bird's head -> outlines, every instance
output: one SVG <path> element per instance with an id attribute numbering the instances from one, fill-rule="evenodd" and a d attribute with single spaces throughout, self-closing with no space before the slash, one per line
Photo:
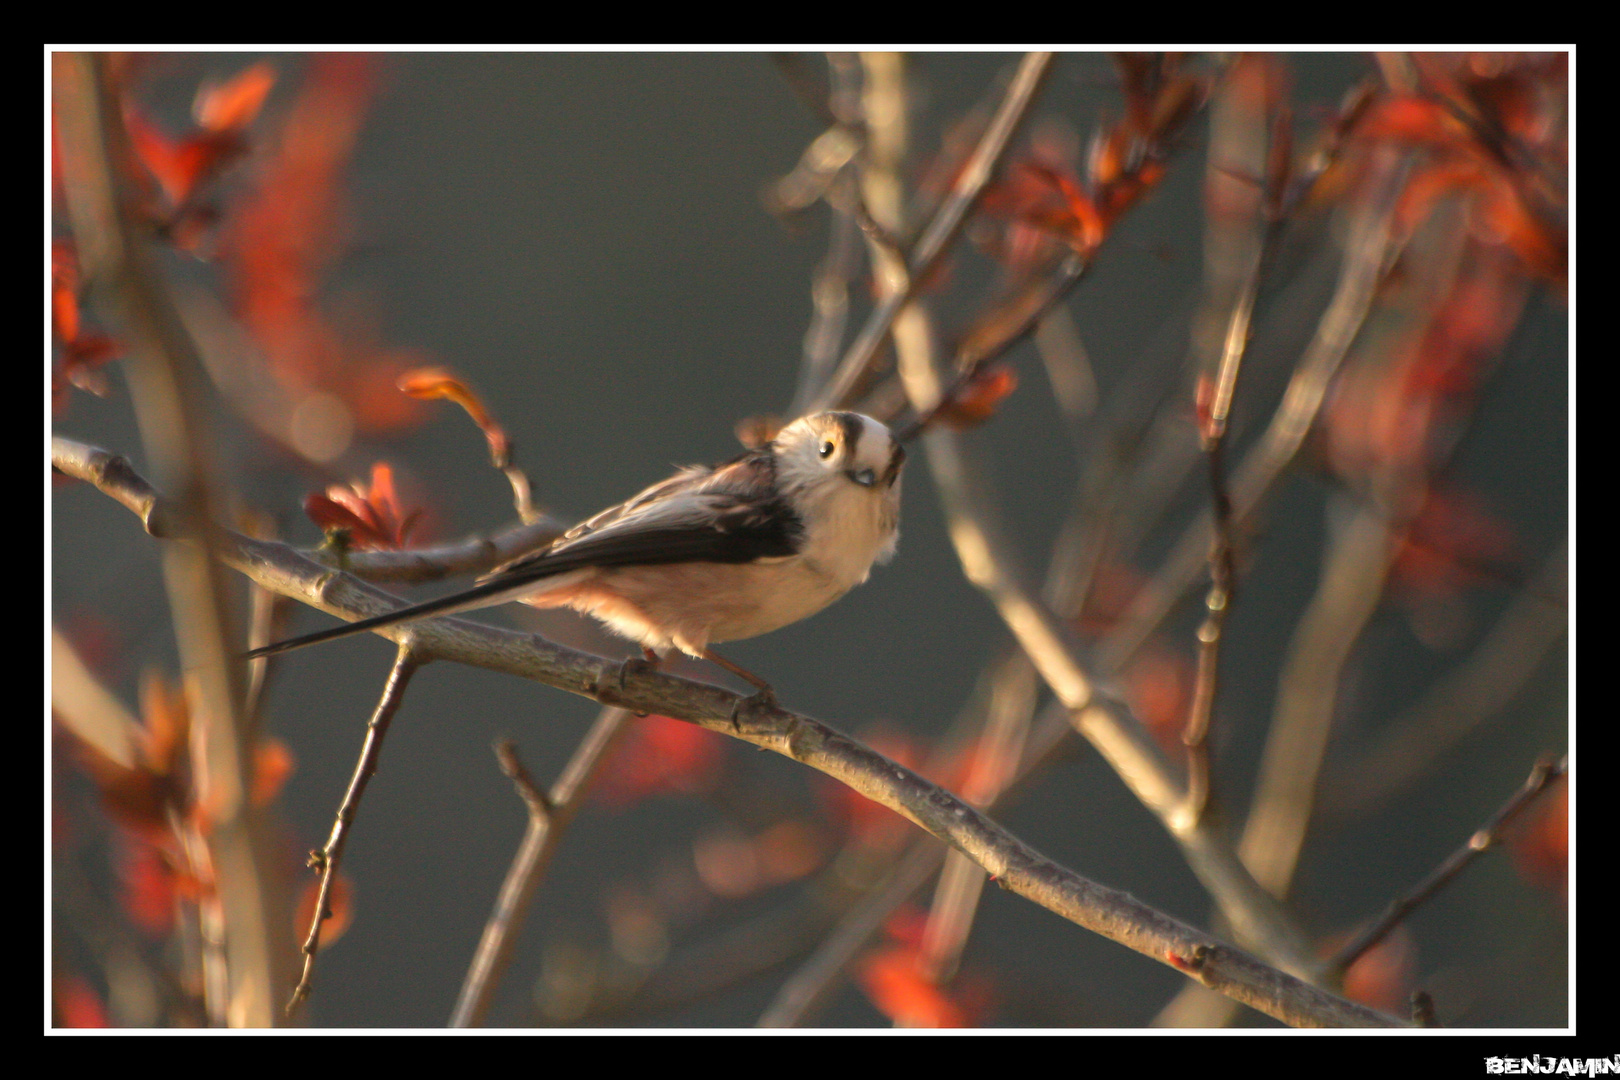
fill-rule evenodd
<path id="1" fill-rule="evenodd" d="M 773 442 L 782 482 L 793 487 L 808 487 L 836 483 L 861 489 L 874 495 L 896 495 L 905 452 L 888 427 L 875 419 L 855 412 L 823 412 L 803 417 L 784 427 Z"/>

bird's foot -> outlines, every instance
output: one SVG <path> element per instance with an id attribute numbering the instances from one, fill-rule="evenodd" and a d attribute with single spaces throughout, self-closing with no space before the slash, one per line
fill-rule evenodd
<path id="1" fill-rule="evenodd" d="M 734 702 L 730 715 L 732 726 L 739 734 L 742 730 L 741 717 L 743 713 L 776 708 L 779 703 L 773 688 L 763 684 L 755 693 L 747 697 L 740 697 Z"/>
<path id="2" fill-rule="evenodd" d="M 619 668 L 616 681 L 620 694 L 624 692 L 626 679 L 630 673 L 645 673 L 658 670 L 658 663 L 656 658 L 649 658 L 642 656 L 630 656 L 623 661 Z M 643 712 L 637 712 L 633 715 L 643 718 L 649 714 Z"/>

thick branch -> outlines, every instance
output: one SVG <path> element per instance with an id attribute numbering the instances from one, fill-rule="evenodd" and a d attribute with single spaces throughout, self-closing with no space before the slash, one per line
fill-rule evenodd
<path id="1" fill-rule="evenodd" d="M 64 194 L 81 263 L 128 347 L 127 371 L 132 400 L 148 457 L 175 492 L 174 516 L 192 522 L 214 521 L 217 498 L 213 442 L 202 397 L 201 363 L 145 242 L 146 225 L 132 209 L 133 197 L 121 172 L 131 155 L 121 118 L 121 105 L 104 57 L 73 53 L 54 58 L 53 104 Z M 210 817 L 207 838 L 218 902 L 225 922 L 228 977 L 227 1000 L 209 1000 L 213 1021 L 238 1026 L 270 1026 L 276 1019 L 275 1001 L 289 980 L 289 951 L 282 946 L 287 903 L 271 838 L 248 797 L 253 745 L 245 710 L 245 665 L 233 658 L 243 637 L 240 623 L 205 535 L 203 547 L 175 546 L 164 551 L 164 573 L 182 665 L 195 681 L 203 736 L 196 780 L 200 804 Z"/>
<path id="2" fill-rule="evenodd" d="M 1122 893 L 1093 882 L 1045 858 L 971 806 L 922 777 L 814 719 L 776 707 L 755 704 L 739 710 L 743 697 L 723 688 L 645 669 L 621 673 L 620 662 L 571 650 L 538 637 L 447 617 L 384 628 L 380 635 L 408 646 L 414 655 L 467 664 L 526 678 L 634 711 L 657 713 L 688 721 L 774 751 L 823 772 L 902 815 L 973 859 L 1004 887 L 1286 1023 L 1301 1026 L 1398 1026 L 1401 1021 L 1342 999 L 1269 966 Z M 334 574 L 282 544 L 253 540 L 221 528 L 217 550 L 224 561 L 263 586 L 350 619 L 399 608 L 403 602 L 347 574 Z M 112 459 L 106 452 L 58 438 L 52 460 L 60 472 L 92 480 L 108 471 L 94 466 Z"/>

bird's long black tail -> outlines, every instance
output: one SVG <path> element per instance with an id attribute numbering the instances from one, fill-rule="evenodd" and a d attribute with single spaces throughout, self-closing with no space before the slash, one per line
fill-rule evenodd
<path id="1" fill-rule="evenodd" d="M 383 628 L 434 615 L 441 615 L 489 605 L 500 601 L 503 596 L 515 596 L 533 585 L 532 580 L 514 583 L 510 580 L 493 580 L 464 591 L 413 605 L 380 615 L 361 619 L 350 623 L 277 642 L 251 650 L 243 655 L 247 659 L 269 656 L 299 648 Z"/>

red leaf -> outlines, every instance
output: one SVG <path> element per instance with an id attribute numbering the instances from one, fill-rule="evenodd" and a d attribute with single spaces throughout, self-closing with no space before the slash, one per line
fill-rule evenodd
<path id="1" fill-rule="evenodd" d="M 857 978 L 866 996 L 885 1015 L 903 1026 L 921 1028 L 950 1028 L 970 1026 L 974 1021 L 962 1004 L 924 975 L 920 967 L 918 951 L 913 947 L 902 945 L 868 954 L 859 964 Z"/>
<path id="2" fill-rule="evenodd" d="M 955 430 L 963 430 L 983 423 L 993 416 L 1003 400 L 1017 388 L 1018 377 L 1015 369 L 1005 364 L 995 364 L 981 371 L 937 413 L 938 421 Z"/>
<path id="3" fill-rule="evenodd" d="M 52 986 L 53 1023 L 63 1028 L 105 1028 L 111 1025 L 105 1008 L 99 996 L 91 985 L 79 975 L 55 976 Z"/>
<path id="4" fill-rule="evenodd" d="M 382 461 L 373 465 L 371 485 L 356 483 L 329 486 L 325 494 L 313 493 L 305 497 L 304 506 L 306 514 L 325 530 L 346 529 L 350 532 L 350 544 L 357 549 L 395 550 L 404 547 L 412 529 L 422 514 L 420 507 L 404 513 L 395 491 L 391 467 Z"/>

